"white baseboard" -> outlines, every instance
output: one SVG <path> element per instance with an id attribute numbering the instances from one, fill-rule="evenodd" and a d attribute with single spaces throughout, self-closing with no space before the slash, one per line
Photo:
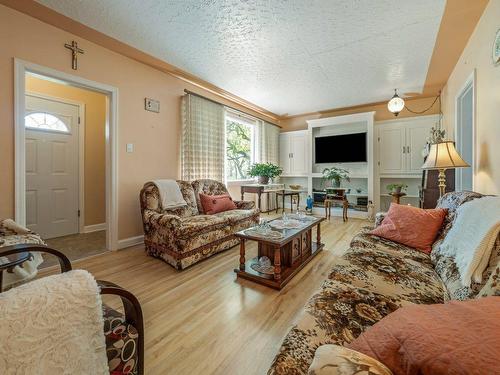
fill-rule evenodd
<path id="1" fill-rule="evenodd" d="M 83 233 L 88 233 L 105 230 L 107 229 L 106 227 L 106 223 L 99 223 L 101 224 L 96 224 L 85 226 L 83 228 Z"/>
<path id="2" fill-rule="evenodd" d="M 117 248 L 120 249 L 126 248 L 132 246 L 142 244 L 144 240 L 144 235 L 138 235 L 140 236 L 131 237 L 119 240 L 118 239 L 118 244 Z"/>

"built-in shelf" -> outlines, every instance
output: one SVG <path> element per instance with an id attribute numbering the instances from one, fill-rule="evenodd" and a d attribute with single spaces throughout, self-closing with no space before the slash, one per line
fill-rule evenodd
<path id="1" fill-rule="evenodd" d="M 349 176 L 350 179 L 357 178 L 368 178 L 368 176 L 364 174 L 358 174 L 350 173 Z M 323 178 L 323 174 L 318 172 L 314 172 L 313 174 L 312 172 L 312 177 L 315 178 Z"/>
<path id="2" fill-rule="evenodd" d="M 406 196 L 402 196 L 401 199 L 406 198 L 419 198 L 419 196 L 417 195 L 404 195 Z M 391 198 L 392 196 L 388 194 L 381 194 L 380 196 L 382 197 Z"/>
<path id="3" fill-rule="evenodd" d="M 407 174 L 403 174 L 401 175 L 382 175 L 378 176 L 382 179 L 382 178 L 387 179 L 397 178 L 398 179 L 406 178 L 411 179 L 421 179 L 422 177 L 422 175 L 415 175 L 417 174 L 411 175 Z"/>
<path id="4" fill-rule="evenodd" d="M 280 178 L 306 178 L 307 180 L 308 176 L 306 175 L 281 175 Z"/>

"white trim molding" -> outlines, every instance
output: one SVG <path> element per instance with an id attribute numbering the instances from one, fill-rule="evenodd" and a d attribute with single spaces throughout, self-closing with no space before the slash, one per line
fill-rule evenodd
<path id="1" fill-rule="evenodd" d="M 101 223 L 97 224 L 87 225 L 83 227 L 83 233 L 89 233 L 106 230 L 106 223 Z"/>
<path id="2" fill-rule="evenodd" d="M 19 59 L 14 57 L 14 92 L 15 158 L 15 220 L 22 225 L 26 225 L 26 200 L 25 193 L 26 189 L 25 168 L 25 129 L 24 125 L 25 105 L 25 79 L 26 73 L 32 73 L 40 75 L 55 82 L 64 83 L 102 93 L 106 95 L 107 99 L 106 142 L 106 249 L 115 251 L 118 247 L 117 235 L 118 231 L 118 190 L 117 186 L 118 176 L 118 151 L 117 147 L 118 141 L 118 89 L 112 86 L 80 77 Z"/>
<path id="3" fill-rule="evenodd" d="M 123 239 L 119 240 L 117 249 L 122 249 L 133 246 L 143 244 L 144 242 L 144 235 L 138 235 L 140 236 L 136 236 Z"/>

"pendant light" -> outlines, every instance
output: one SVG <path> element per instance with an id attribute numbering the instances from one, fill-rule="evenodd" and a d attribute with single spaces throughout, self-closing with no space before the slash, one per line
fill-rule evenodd
<path id="1" fill-rule="evenodd" d="M 398 95 L 397 90 L 396 88 L 393 96 L 389 101 L 387 106 L 389 111 L 395 115 L 396 116 L 404 109 L 405 105 L 405 101 Z"/>

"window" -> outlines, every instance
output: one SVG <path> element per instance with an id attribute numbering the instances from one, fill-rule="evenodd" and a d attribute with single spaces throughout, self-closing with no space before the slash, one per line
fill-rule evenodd
<path id="1" fill-rule="evenodd" d="M 227 181 L 233 181 L 250 179 L 247 173 L 250 166 L 254 161 L 254 145 L 255 123 L 253 120 L 245 118 L 237 114 L 229 113 L 226 116 L 226 177 Z"/>
<path id="2" fill-rule="evenodd" d="M 55 116 L 47 113 L 35 112 L 37 113 L 32 113 L 25 116 L 25 128 L 47 130 L 59 132 L 69 133 L 69 128 L 65 123 Z"/>

